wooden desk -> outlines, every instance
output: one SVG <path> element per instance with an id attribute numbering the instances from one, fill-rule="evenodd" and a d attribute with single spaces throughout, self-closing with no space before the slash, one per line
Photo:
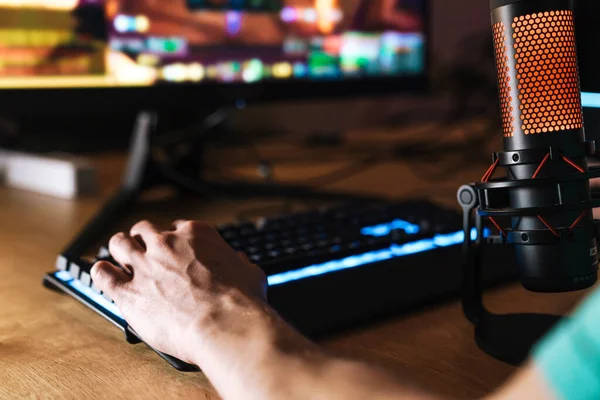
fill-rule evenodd
<path id="1" fill-rule="evenodd" d="M 96 159 L 101 169 L 102 195 L 95 198 L 72 201 L 59 200 L 22 191 L 0 188 L 0 399 L 38 398 L 80 399 L 84 398 L 131 399 L 196 398 L 217 399 L 215 392 L 201 373 L 189 374 L 179 373 L 143 345 L 132 346 L 126 343 L 120 331 L 72 298 L 44 289 L 41 284 L 44 273 L 53 270 L 55 257 L 118 184 L 124 157 L 107 155 Z M 384 321 L 377 325 L 327 340 L 323 345 L 339 353 L 388 366 L 406 380 L 443 394 L 461 397 L 477 397 L 492 391 L 512 373 L 513 369 L 483 354 L 474 344 L 472 327 L 463 316 L 458 301 Z M 335 186 L 339 189 L 360 189 L 366 192 L 384 192 L 396 197 L 421 193 L 428 194 L 443 203 L 454 204 L 457 185 L 476 179 L 486 167 L 462 171 L 435 187 L 418 179 L 404 164 L 384 164 Z M 538 311 L 566 313 L 575 305 L 582 294 L 542 295 L 527 293 L 516 284 L 488 294 L 487 301 L 491 309 L 498 311 Z M 178 217 L 202 219 L 216 223 L 230 220 L 235 211 L 259 205 L 229 201 L 212 204 L 197 200 L 178 207 L 154 206 L 142 207 L 122 224 L 126 226 L 138 219 L 151 217 L 163 221 L 169 221 Z M 307 167 L 281 171 L 281 177 L 306 174 Z M 315 172 L 324 170 L 322 165 Z"/>

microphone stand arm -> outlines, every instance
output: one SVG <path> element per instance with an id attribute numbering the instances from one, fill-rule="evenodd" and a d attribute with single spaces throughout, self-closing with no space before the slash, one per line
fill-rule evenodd
<path id="1" fill-rule="evenodd" d="M 524 313 L 520 314 L 495 314 L 487 310 L 483 302 L 484 286 L 482 277 L 483 267 L 483 251 L 487 245 L 506 245 L 506 239 L 499 235 L 484 237 L 483 217 L 479 213 L 480 201 L 474 183 L 460 187 L 457 194 L 458 201 L 463 211 L 463 218 L 464 240 L 463 245 L 464 259 L 462 289 L 462 306 L 465 316 L 474 326 L 475 340 L 480 349 L 491 356 L 508 364 L 518 366 L 525 362 L 529 356 L 530 350 L 562 317 L 554 315 Z M 473 224 L 476 228 L 477 235 L 472 235 Z"/>
<path id="2" fill-rule="evenodd" d="M 463 212 L 463 228 L 464 234 L 463 249 L 463 253 L 465 257 L 463 270 L 462 293 L 462 305 L 463 311 L 468 320 L 476 325 L 487 312 L 483 303 L 482 270 L 482 247 L 485 240 L 482 240 L 483 236 L 483 220 L 481 216 L 475 212 L 478 205 L 477 193 L 472 185 L 465 185 L 460 188 L 458 192 L 458 200 Z M 474 217 L 477 236 L 472 238 L 473 217 Z"/>

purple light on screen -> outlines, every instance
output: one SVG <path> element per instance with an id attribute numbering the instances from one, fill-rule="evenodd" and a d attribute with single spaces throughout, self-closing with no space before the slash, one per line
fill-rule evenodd
<path id="1" fill-rule="evenodd" d="M 240 32 L 242 25 L 242 13 L 237 11 L 230 11 L 226 13 L 226 19 L 227 33 L 230 35 L 236 35 Z"/>
<path id="2" fill-rule="evenodd" d="M 296 9 L 288 6 L 289 7 L 284 7 L 281 12 L 281 20 L 288 23 L 296 21 L 298 18 L 298 13 Z"/>
<path id="3" fill-rule="evenodd" d="M 104 5 L 105 0 L 80 0 L 79 2 L 79 6 L 97 6 Z"/>

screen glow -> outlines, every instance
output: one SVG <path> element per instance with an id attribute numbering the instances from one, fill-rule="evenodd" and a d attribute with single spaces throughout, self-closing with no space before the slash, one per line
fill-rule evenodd
<path id="1" fill-rule="evenodd" d="M 426 71 L 425 0 L 392 0 L 384 7 L 371 0 L 226 0 L 217 1 L 191 0 L 151 1 L 97 0 L 0 0 L 0 88 L 34 88 L 121 87 L 208 82 L 253 84 L 257 82 L 286 80 L 303 81 L 327 80 L 344 81 L 359 78 L 422 77 Z"/>
<path id="2" fill-rule="evenodd" d="M 31 8 L 35 9 L 58 10 L 72 10 L 76 8 L 79 3 L 79 0 L 0 0 L 0 7 L 13 8 Z"/>

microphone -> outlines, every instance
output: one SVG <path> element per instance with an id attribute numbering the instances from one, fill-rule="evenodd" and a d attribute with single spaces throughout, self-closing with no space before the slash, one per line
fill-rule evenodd
<path id="1" fill-rule="evenodd" d="M 498 80 L 503 133 L 504 152 L 494 154 L 493 163 L 477 186 L 480 205 L 479 213 L 497 227 L 505 242 L 514 246 L 520 281 L 525 288 L 534 292 L 563 292 L 581 290 L 593 286 L 597 280 L 598 264 L 596 237 L 596 224 L 593 219 L 591 193 L 589 179 L 594 173 L 588 168 L 587 157 L 595 153 L 595 143 L 585 141 L 574 19 L 573 3 L 569 0 L 491 0 L 491 13 Z M 492 182 L 491 177 L 499 166 L 506 169 L 506 180 Z M 510 228 L 503 228 L 498 221 L 498 217 L 510 217 Z"/>
<path id="2" fill-rule="evenodd" d="M 490 244 L 508 245 L 516 260 L 518 275 L 523 286 L 530 291 L 552 293 L 581 290 L 591 287 L 597 281 L 598 265 L 596 238 L 600 232 L 600 220 L 593 220 L 592 208 L 600 207 L 600 199 L 591 199 L 590 179 L 600 177 L 600 168 L 587 166 L 587 158 L 596 156 L 595 141 L 585 141 L 572 1 L 568 0 L 491 0 L 491 11 L 503 133 L 504 151 L 493 154 L 492 164 L 480 181 L 461 186 L 456 196 L 463 211 L 464 251 L 465 259 L 462 283 L 462 302 L 464 315 L 474 324 L 476 342 L 483 351 L 496 358 L 513 365 L 521 365 L 528 357 L 532 346 L 563 318 L 557 315 L 534 313 L 494 313 L 486 308 L 483 299 L 486 284 L 483 273 L 485 247 Z M 484 217 L 499 230 L 499 235 L 484 234 Z M 506 170 L 506 178 L 491 179 L 499 166 Z M 470 235 L 474 221 L 478 235 Z"/>

